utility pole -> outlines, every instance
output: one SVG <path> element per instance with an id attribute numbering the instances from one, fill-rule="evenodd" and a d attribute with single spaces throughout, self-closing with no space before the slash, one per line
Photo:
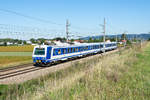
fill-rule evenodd
<path id="1" fill-rule="evenodd" d="M 104 48 L 103 52 L 105 53 L 105 41 L 106 29 L 105 30 L 106 26 L 105 17 L 104 20 L 104 24 L 99 25 L 103 28 L 103 33 L 102 31 L 103 35 L 103 40 L 104 46 L 103 44 Z"/>
<path id="2" fill-rule="evenodd" d="M 69 20 L 67 18 L 66 23 L 66 35 L 67 43 L 69 40 L 69 28 L 70 24 L 69 26 Z"/>
<path id="3" fill-rule="evenodd" d="M 104 54 L 105 52 L 105 41 L 106 29 L 105 30 L 106 26 L 106 22 L 104 17 L 104 21 L 103 30 L 103 36 L 104 48 Z"/>
<path id="4" fill-rule="evenodd" d="M 116 35 L 116 44 L 118 42 L 117 37 L 117 32 Z"/>

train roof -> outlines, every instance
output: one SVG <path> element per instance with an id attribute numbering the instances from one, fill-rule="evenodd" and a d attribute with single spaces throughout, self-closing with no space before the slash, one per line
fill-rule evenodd
<path id="1" fill-rule="evenodd" d="M 51 46 L 50 47 L 56 48 L 60 48 L 73 47 L 84 46 L 95 45 L 104 44 L 104 42 L 99 42 L 101 43 L 85 43 L 73 44 L 74 45 L 69 44 L 65 45 L 67 44 L 63 45 L 38 45 L 34 47 L 38 48 L 41 47 L 42 48 Z M 117 42 L 105 42 L 105 44 L 115 43 Z"/>

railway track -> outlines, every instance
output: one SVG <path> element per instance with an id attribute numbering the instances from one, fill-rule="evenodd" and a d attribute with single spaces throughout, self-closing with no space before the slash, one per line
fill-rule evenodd
<path id="1" fill-rule="evenodd" d="M 0 69 L 0 79 L 3 79 L 15 76 L 27 73 L 34 71 L 39 70 L 45 67 L 35 67 L 31 65 L 33 64 L 25 64 L 25 65 L 10 67 L 2 69 Z"/>
<path id="2" fill-rule="evenodd" d="M 32 72 L 37 70 L 44 69 L 41 67 L 33 67 L 25 69 L 21 70 L 17 70 L 16 72 L 16 70 L 12 72 L 7 72 L 3 74 L 0 75 L 0 79 L 3 79 L 15 76 L 27 73 Z"/>
<path id="3" fill-rule="evenodd" d="M 23 68 L 28 66 L 32 66 L 34 64 L 30 63 L 28 64 L 24 64 L 20 66 L 21 65 L 9 67 L 0 69 L 0 73 L 3 72 L 11 70 Z"/>

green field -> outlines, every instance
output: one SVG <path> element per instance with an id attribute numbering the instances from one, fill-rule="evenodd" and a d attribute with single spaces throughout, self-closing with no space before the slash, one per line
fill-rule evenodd
<path id="1" fill-rule="evenodd" d="M 32 56 L 32 52 L 0 52 L 0 56 Z"/>
<path id="2" fill-rule="evenodd" d="M 5 100 L 17 100 L 15 99 L 24 100 L 149 100 L 150 96 L 150 43 L 146 43 L 148 44 L 143 44 L 143 46 L 141 50 L 140 46 L 135 46 L 131 48 L 126 49 L 117 53 L 114 53 L 108 56 L 100 57 L 95 57 L 94 59 L 86 60 L 83 62 L 77 62 L 72 64 L 69 68 L 52 73 L 47 76 L 25 82 L 25 83 L 13 85 L 0 85 L 0 99 Z"/>

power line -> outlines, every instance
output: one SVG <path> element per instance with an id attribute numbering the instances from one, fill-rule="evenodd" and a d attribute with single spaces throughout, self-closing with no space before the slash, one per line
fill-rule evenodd
<path id="1" fill-rule="evenodd" d="M 60 24 L 47 20 L 46 20 L 39 18 L 31 16 L 17 12 L 15 11 L 3 9 L 0 9 L 0 11 L 1 11 L 13 14 L 24 17 L 30 19 L 42 22 L 47 23 L 58 25 L 62 25 L 64 24 Z"/>
<path id="2" fill-rule="evenodd" d="M 13 14 L 24 17 L 30 19 L 41 22 L 46 23 L 52 24 L 60 26 L 64 26 L 66 25 L 57 23 L 47 20 L 35 17 L 31 16 L 21 13 L 14 11 L 5 9 L 1 9 L 0 7 L 0 11 L 1 11 Z M 76 26 L 72 26 L 73 29 L 78 29 L 82 30 L 80 29 L 85 30 L 96 30 L 94 29 L 88 28 L 84 28 Z"/>

